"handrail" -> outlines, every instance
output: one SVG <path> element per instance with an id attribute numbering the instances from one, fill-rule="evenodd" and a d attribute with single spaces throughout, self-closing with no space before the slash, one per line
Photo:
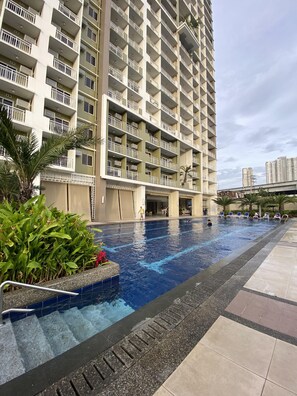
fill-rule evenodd
<path id="1" fill-rule="evenodd" d="M 44 291 L 48 291 L 60 294 L 64 294 L 76 296 L 80 293 L 50 288 L 34 285 L 23 283 L 8 280 L 8 281 L 3 282 L 0 286 L 0 326 L 3 325 L 3 313 L 5 313 L 8 311 L 3 311 L 3 290 L 4 286 L 9 285 L 14 285 L 27 288 L 43 290 Z M 24 311 L 27 312 L 29 311 Z"/>

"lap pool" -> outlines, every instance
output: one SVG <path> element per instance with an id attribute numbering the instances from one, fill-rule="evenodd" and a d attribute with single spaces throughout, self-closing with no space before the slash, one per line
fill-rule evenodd
<path id="1" fill-rule="evenodd" d="M 2 373 L 0 369 L 0 384 L 5 382 L 59 355 L 107 328 L 188 279 L 256 239 L 275 227 L 280 223 L 265 221 L 252 221 L 240 219 L 214 219 L 212 227 L 208 227 L 205 219 L 181 219 L 105 225 L 101 227 L 102 233 L 95 233 L 95 240 L 104 242 L 104 248 L 109 259 L 120 264 L 120 275 L 106 281 L 79 289 L 79 296 L 68 298 L 61 296 L 30 306 L 35 311 L 31 314 L 12 314 L 2 329 L 13 338 L 7 344 L 14 346 L 0 354 Z M 11 352 L 15 361 L 13 371 L 3 358 L 9 358 Z M 7 365 L 8 371 L 3 370 Z"/>

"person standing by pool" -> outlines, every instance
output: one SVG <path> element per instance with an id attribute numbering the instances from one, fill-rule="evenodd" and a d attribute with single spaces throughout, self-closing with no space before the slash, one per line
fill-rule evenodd
<path id="1" fill-rule="evenodd" d="M 138 213 L 140 214 L 140 219 L 143 220 L 144 220 L 144 209 L 141 205 Z"/>

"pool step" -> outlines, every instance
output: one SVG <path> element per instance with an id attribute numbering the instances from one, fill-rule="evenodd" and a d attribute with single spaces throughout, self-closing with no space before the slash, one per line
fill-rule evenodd
<path id="1" fill-rule="evenodd" d="M 83 315 L 77 307 L 74 307 L 66 311 L 61 314 L 63 318 L 68 325 L 77 340 L 81 342 L 89 338 L 94 335 L 98 332 L 91 322 L 86 318 Z"/>
<path id="2" fill-rule="evenodd" d="M 1 353 L 0 364 L 0 385 L 5 383 L 18 376 L 22 374 L 26 371 L 20 354 L 15 336 L 12 325 L 9 319 L 6 319 L 4 325 L 0 327 L 0 349 Z"/>
<path id="3" fill-rule="evenodd" d="M 104 316 L 105 308 L 103 305 L 104 303 L 103 304 L 93 305 L 91 305 L 81 308 L 80 311 L 85 318 L 92 323 L 92 325 L 96 328 L 97 332 L 103 331 L 105 328 L 109 327 L 112 323 L 111 321 Z"/>
<path id="4" fill-rule="evenodd" d="M 56 356 L 66 351 L 75 346 L 79 343 L 72 332 L 60 313 L 58 311 L 54 311 L 48 315 L 39 318 L 40 324 L 49 343 L 50 344 L 55 356 Z"/>
<path id="5" fill-rule="evenodd" d="M 32 315 L 20 320 L 13 323 L 13 329 L 19 350 L 23 360 L 25 369 L 27 371 L 33 368 L 46 362 L 54 357 L 53 351 L 46 337 L 38 319 L 36 315 Z"/>

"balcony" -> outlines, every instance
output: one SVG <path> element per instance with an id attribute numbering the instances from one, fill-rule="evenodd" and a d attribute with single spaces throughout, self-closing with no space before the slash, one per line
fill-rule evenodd
<path id="1" fill-rule="evenodd" d="M 188 52 L 197 50 L 199 47 L 199 43 L 197 37 L 196 37 L 194 32 L 191 27 L 186 23 L 188 22 L 184 22 L 179 26 L 178 31 L 179 35 L 180 33 L 180 37 L 181 41 Z"/>
<path id="2" fill-rule="evenodd" d="M 160 161 L 161 166 L 172 170 L 176 170 L 178 169 L 178 165 L 169 160 L 162 158 L 161 159 L 161 163 Z"/>
<path id="3" fill-rule="evenodd" d="M 64 114 L 68 116 L 72 116 L 74 113 L 76 109 L 76 103 L 70 94 L 67 92 L 48 86 L 50 89 L 50 93 L 46 92 L 45 97 L 45 107 L 49 109 L 54 111 L 58 111 L 59 113 Z"/>
<path id="4" fill-rule="evenodd" d="M 177 120 L 177 116 L 176 112 L 169 108 L 163 104 L 161 106 L 161 110 L 168 114 L 169 115 L 176 120 Z"/>
<path id="5" fill-rule="evenodd" d="M 7 110 L 7 113 L 10 118 L 13 122 L 18 122 L 16 123 L 22 122 L 20 123 L 25 123 L 26 119 L 26 114 L 25 110 L 20 109 L 12 106 L 7 105 L 3 104 L 5 105 L 1 105 Z"/>
<path id="6" fill-rule="evenodd" d="M 14 54 L 12 55 L 14 62 L 16 55 L 18 58 L 18 62 L 32 69 L 36 63 L 37 59 L 35 57 L 32 53 L 32 48 L 33 44 L 30 42 L 20 38 L 3 29 L 0 32 L 0 54 L 8 54 L 5 56 L 9 56 L 9 54 Z"/>
<path id="7" fill-rule="evenodd" d="M 108 150 L 115 152 L 115 153 L 124 154 L 124 152 L 125 148 L 121 145 L 123 144 L 116 143 L 112 141 L 108 141 Z"/>
<path id="8" fill-rule="evenodd" d="M 167 142 L 163 140 L 161 140 L 161 148 L 162 148 L 171 153 L 177 153 L 177 148 L 174 146 L 169 142 Z"/>
<path id="9" fill-rule="evenodd" d="M 55 81 L 63 81 L 63 85 L 68 88 L 73 89 L 77 82 L 77 74 L 76 70 L 75 70 L 67 64 L 56 58 L 53 58 L 52 66 L 48 66 L 47 74 L 48 75 L 46 76 Z"/>
<path id="10" fill-rule="evenodd" d="M 73 169 L 73 160 L 67 156 L 62 156 L 58 158 L 52 163 L 51 167 L 67 168 L 71 170 Z"/>
<path id="11" fill-rule="evenodd" d="M 131 135 L 139 137 L 140 135 L 139 129 L 128 123 L 126 125 L 126 129 L 127 133 L 131 134 Z"/>
<path id="12" fill-rule="evenodd" d="M 162 122 L 161 126 L 165 131 L 170 133 L 172 135 L 177 136 L 178 133 L 176 129 L 172 128 L 172 126 L 166 123 Z"/>
<path id="13" fill-rule="evenodd" d="M 134 158 L 138 158 L 138 150 L 128 147 L 127 148 L 127 156 Z"/>
<path id="14" fill-rule="evenodd" d="M 11 0 L 7 0 L 5 8 L 6 10 L 4 17 L 4 20 L 7 25 L 15 27 L 16 29 L 20 26 L 22 26 L 22 32 L 25 32 L 32 37 L 37 38 L 40 32 L 40 27 L 37 25 L 40 25 L 40 21 L 39 16 L 34 13 L 30 12 L 30 11 L 19 4 Z"/>
<path id="15" fill-rule="evenodd" d="M 68 60 L 73 64 L 78 55 L 78 44 L 70 37 L 66 34 L 62 32 L 58 29 L 57 28 L 54 37 L 50 37 L 50 43 L 49 47 L 53 50 L 58 53 L 62 53 L 64 58 Z"/>
<path id="16" fill-rule="evenodd" d="M 155 146 L 159 146 L 160 142 L 159 143 L 159 139 L 156 138 L 150 134 L 147 134 L 146 140 L 148 140 L 146 141 L 154 145 Z"/>
<path id="17" fill-rule="evenodd" d="M 30 83 L 29 76 L 23 73 L 17 71 L 6 65 L 1 64 L 0 67 L 0 75 L 1 87 L 2 91 L 9 92 L 14 91 L 14 95 L 17 97 L 22 98 L 26 100 L 31 100 L 34 94 Z"/>
<path id="18" fill-rule="evenodd" d="M 154 157 L 153 155 L 149 155 L 147 154 L 145 158 L 145 162 L 156 165 L 159 165 L 160 161 L 159 158 Z"/>
<path id="19" fill-rule="evenodd" d="M 53 13 L 53 22 L 58 26 L 63 26 L 63 29 L 72 36 L 76 36 L 79 30 L 80 26 L 80 18 L 73 12 L 61 2 L 59 2 L 59 5 L 57 9 L 54 8 Z"/>
<path id="20" fill-rule="evenodd" d="M 121 92 L 110 89 L 108 89 L 108 96 L 114 100 L 115 100 L 121 103 L 123 102 L 123 94 L 122 96 Z"/>

